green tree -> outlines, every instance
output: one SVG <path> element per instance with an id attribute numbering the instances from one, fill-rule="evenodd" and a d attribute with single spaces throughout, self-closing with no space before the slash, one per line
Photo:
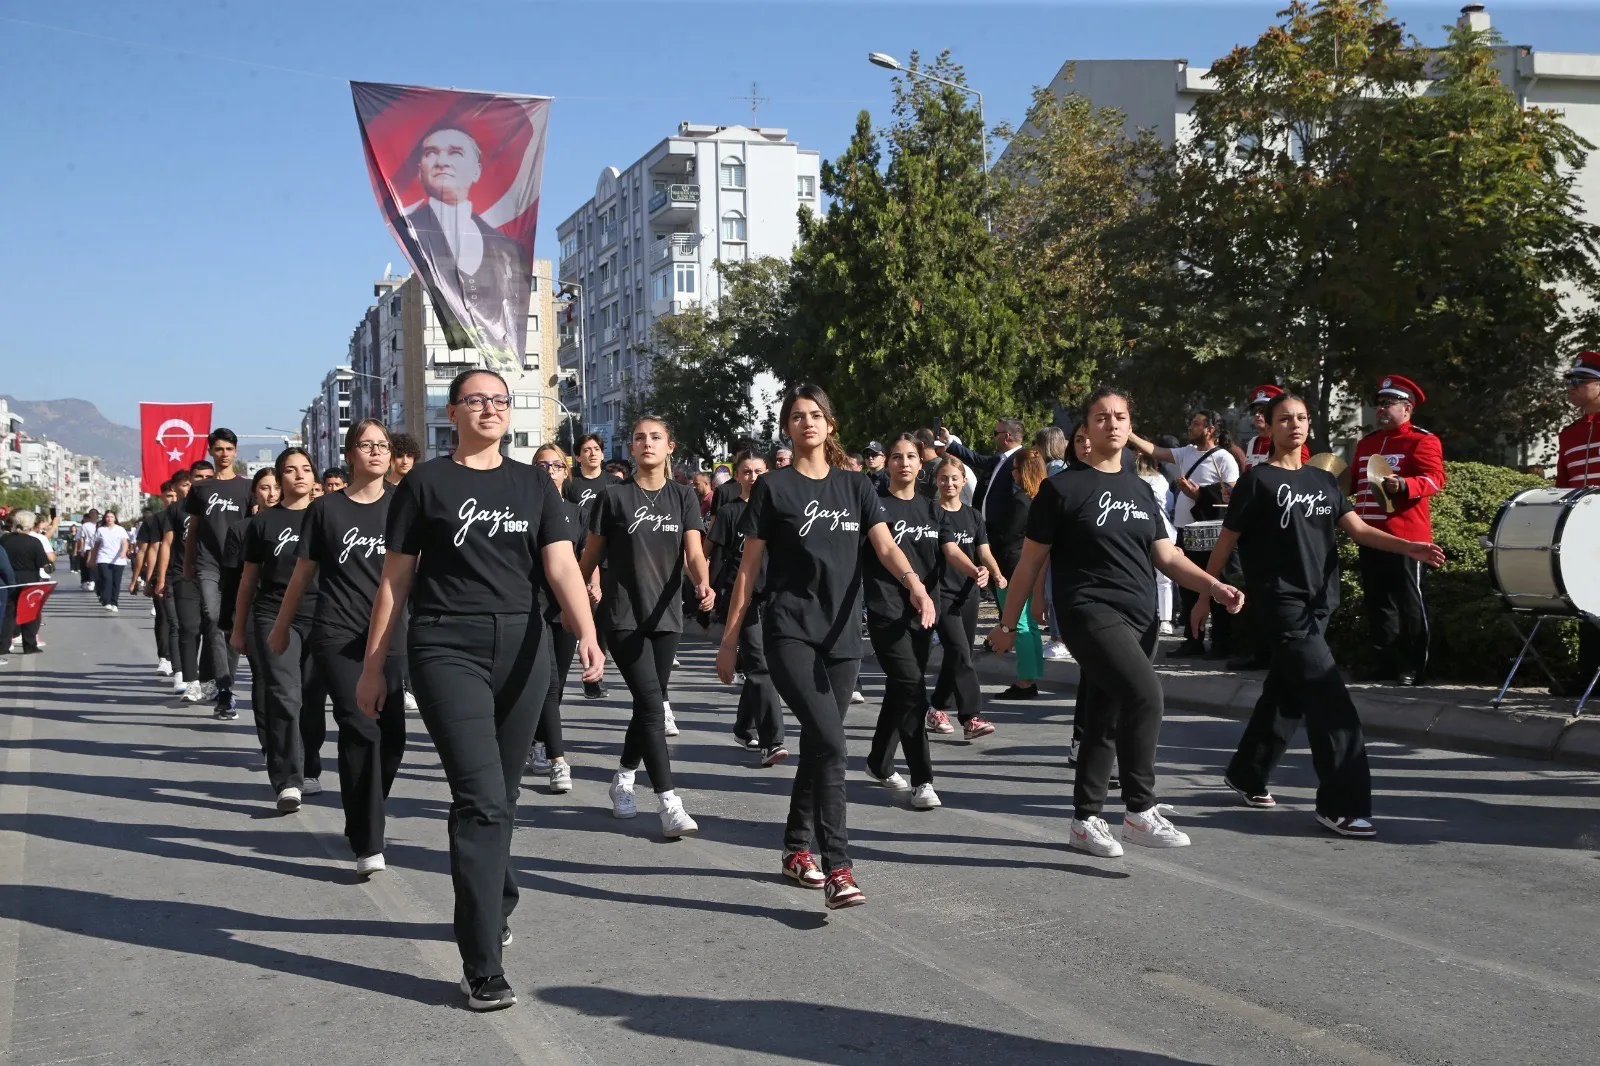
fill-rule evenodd
<path id="1" fill-rule="evenodd" d="M 53 497 L 48 490 L 30 486 L 18 486 L 16 487 L 0 487 L 0 506 L 4 506 L 8 512 L 20 509 L 30 510 L 39 513 L 47 513 Z"/>
<path id="2" fill-rule="evenodd" d="M 941 416 L 952 429 L 975 435 L 1001 416 L 1043 419 L 1060 393 L 1073 382 L 1027 322 L 1026 296 L 1016 279 L 1002 242 L 985 228 L 992 201 L 982 167 L 983 124 L 964 93 L 918 79 L 896 79 L 893 124 L 881 132 L 862 111 L 850 143 L 837 159 L 822 164 L 822 185 L 831 202 L 822 219 L 801 212 L 802 236 L 789 282 L 789 343 L 770 352 L 772 369 L 784 383 L 815 382 L 828 389 L 848 441 L 858 443 Z M 943 53 L 926 70 L 950 81 L 964 82 L 961 68 Z"/>

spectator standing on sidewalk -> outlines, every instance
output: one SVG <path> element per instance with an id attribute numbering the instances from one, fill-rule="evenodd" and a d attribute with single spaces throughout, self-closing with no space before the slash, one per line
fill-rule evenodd
<path id="1" fill-rule="evenodd" d="M 0 538 L 0 549 L 5 551 L 18 582 L 25 583 L 36 580 L 46 564 L 43 550 L 29 533 L 35 522 L 35 512 L 23 510 L 11 513 L 11 532 Z M 36 653 L 44 647 L 38 636 L 41 620 L 37 618 L 19 627 L 16 621 L 16 612 L 21 590 L 16 588 L 6 604 L 3 624 L 0 624 L 0 653 L 10 652 L 19 630 L 22 640 L 22 651 L 26 654 Z"/>

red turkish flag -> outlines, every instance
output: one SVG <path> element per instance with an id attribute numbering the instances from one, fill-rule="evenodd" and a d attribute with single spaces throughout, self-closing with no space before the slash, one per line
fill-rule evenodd
<path id="1" fill-rule="evenodd" d="M 55 588 L 55 584 L 52 582 L 26 585 L 20 592 L 17 600 L 16 621 L 19 626 L 33 622 L 40 616 L 44 604 Z"/>
<path id="2" fill-rule="evenodd" d="M 159 494 L 161 484 L 170 479 L 177 470 L 184 469 L 207 454 L 207 437 L 211 429 L 212 403 L 140 403 L 142 469 L 141 490 L 148 495 Z"/>

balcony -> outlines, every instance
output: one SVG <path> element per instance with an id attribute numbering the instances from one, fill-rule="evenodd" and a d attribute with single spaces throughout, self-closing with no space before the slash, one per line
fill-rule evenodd
<path id="1" fill-rule="evenodd" d="M 697 260 L 700 238 L 698 234 L 679 234 L 658 240 L 651 253 L 649 264 L 652 269 L 669 263 L 680 262 L 693 262 Z"/>
<path id="2" fill-rule="evenodd" d="M 596 331 L 598 339 L 598 344 L 602 347 L 617 342 L 619 331 L 617 326 L 610 326 Z"/>
<path id="3" fill-rule="evenodd" d="M 614 223 L 601 227 L 596 247 L 596 252 L 603 252 L 616 244 L 620 230 L 620 223 Z"/>
<path id="4" fill-rule="evenodd" d="M 699 185 L 683 184 L 672 184 L 653 194 L 648 203 L 647 216 L 652 219 L 691 218 L 697 210 L 700 199 L 700 189 Z"/>
<path id="5" fill-rule="evenodd" d="M 561 260 L 559 271 L 559 278 L 563 281 L 577 281 L 581 279 L 584 257 L 584 252 L 580 249 L 571 256 Z"/>
<path id="6" fill-rule="evenodd" d="M 618 280 L 616 275 L 608 278 L 598 286 L 597 295 L 598 299 L 605 299 L 615 294 L 618 289 Z"/>

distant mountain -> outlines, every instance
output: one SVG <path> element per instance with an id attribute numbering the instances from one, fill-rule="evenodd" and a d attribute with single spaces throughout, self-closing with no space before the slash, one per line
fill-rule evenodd
<path id="1" fill-rule="evenodd" d="M 31 436 L 53 439 L 76 454 L 99 456 L 110 472 L 134 476 L 140 472 L 140 443 L 137 429 L 112 423 L 102 415 L 94 404 L 80 399 L 66 399 L 31 401 L 4 396 L 11 409 L 24 419 L 23 429 Z"/>

